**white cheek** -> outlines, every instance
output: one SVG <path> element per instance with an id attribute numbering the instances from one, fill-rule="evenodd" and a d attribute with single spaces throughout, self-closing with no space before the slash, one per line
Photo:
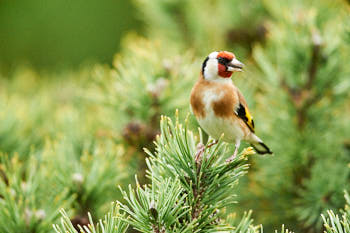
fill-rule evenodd
<path id="1" fill-rule="evenodd" d="M 204 76 L 205 80 L 212 81 L 219 83 L 228 84 L 232 83 L 232 79 L 230 78 L 223 78 L 218 75 L 218 63 L 217 59 L 209 59 L 206 66 L 204 70 Z"/>
<path id="2" fill-rule="evenodd" d="M 204 75 L 206 80 L 214 80 L 218 78 L 218 63 L 217 59 L 209 59 L 204 70 Z"/>

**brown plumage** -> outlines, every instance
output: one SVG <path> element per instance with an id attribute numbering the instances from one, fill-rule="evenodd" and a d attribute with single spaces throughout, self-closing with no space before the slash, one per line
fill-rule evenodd
<path id="1" fill-rule="evenodd" d="M 192 90 L 191 95 L 190 102 L 194 115 L 201 118 L 205 117 L 205 107 L 203 101 L 203 90 L 206 90 L 204 89 L 209 88 L 210 84 L 209 82 L 204 80 L 203 76 L 201 73 L 199 81 L 196 83 Z"/>

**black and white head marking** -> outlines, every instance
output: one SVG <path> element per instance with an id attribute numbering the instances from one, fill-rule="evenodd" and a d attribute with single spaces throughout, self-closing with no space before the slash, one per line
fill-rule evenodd
<path id="1" fill-rule="evenodd" d="M 219 52 L 215 51 L 215 52 L 210 53 L 203 63 L 202 67 L 202 71 L 204 79 L 209 80 L 213 80 L 220 79 L 220 77 L 218 77 L 218 61 L 217 56 Z"/>

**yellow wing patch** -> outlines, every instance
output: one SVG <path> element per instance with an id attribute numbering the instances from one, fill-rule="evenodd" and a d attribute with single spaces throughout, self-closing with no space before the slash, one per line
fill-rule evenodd
<path id="1" fill-rule="evenodd" d="M 254 123 L 253 118 L 248 109 L 246 108 L 241 104 L 239 104 L 239 106 L 237 110 L 236 111 L 237 116 L 241 118 L 246 124 L 253 133 L 254 133 Z"/>
<path id="2" fill-rule="evenodd" d="M 254 132 L 255 128 L 254 130 L 254 123 L 253 118 L 248 109 L 244 109 L 246 110 L 246 116 L 248 120 L 246 121 L 248 122 L 246 122 L 250 129 Z"/>

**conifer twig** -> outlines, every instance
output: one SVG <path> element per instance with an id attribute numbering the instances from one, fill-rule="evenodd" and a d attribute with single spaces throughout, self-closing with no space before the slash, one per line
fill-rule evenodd
<path id="1" fill-rule="evenodd" d="M 299 129 L 302 130 L 304 127 L 307 119 L 307 112 L 310 107 L 311 106 L 316 103 L 320 96 L 313 91 L 313 86 L 316 79 L 318 63 L 319 63 L 320 52 L 322 40 L 318 32 L 313 30 L 312 37 L 312 52 L 310 64 L 308 70 L 308 78 L 304 85 L 297 88 L 293 88 L 289 86 L 284 78 L 281 78 L 281 87 L 286 91 L 290 98 L 297 112 L 297 124 Z"/>

